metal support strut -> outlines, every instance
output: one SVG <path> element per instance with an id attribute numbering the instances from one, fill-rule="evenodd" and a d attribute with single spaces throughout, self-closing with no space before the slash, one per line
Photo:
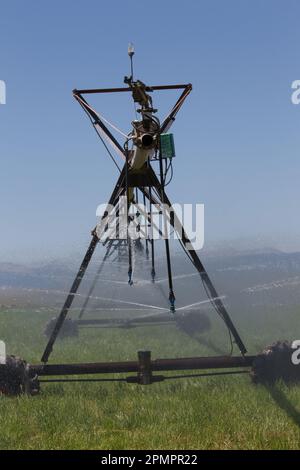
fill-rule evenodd
<path id="1" fill-rule="evenodd" d="M 176 232 L 178 233 L 179 239 L 181 239 L 183 248 L 199 273 L 203 282 L 203 284 L 209 297 L 215 306 L 219 314 L 231 333 L 242 355 L 246 354 L 247 350 L 229 315 L 209 276 L 196 251 L 191 248 L 192 244 L 185 231 L 183 226 L 173 210 L 172 209 L 172 205 L 165 192 L 161 187 L 158 196 L 160 201 L 152 197 L 152 203 L 155 204 L 162 202 L 168 206 L 169 210 L 169 217 L 170 223 Z M 159 182 L 152 168 L 151 168 L 153 180 L 159 183 Z M 151 197 L 146 192 L 146 197 Z"/>
<path id="2" fill-rule="evenodd" d="M 175 297 L 173 287 L 172 271 L 171 266 L 170 250 L 167 225 L 167 216 L 165 212 L 165 205 L 164 198 L 165 194 L 164 189 L 163 166 L 162 161 L 162 154 L 160 149 L 159 153 L 159 157 L 160 179 L 160 194 L 162 206 L 163 225 L 164 229 L 163 229 L 165 241 L 166 256 L 167 262 L 167 268 L 169 288 L 169 296 L 170 308 L 171 312 L 175 313 Z"/>

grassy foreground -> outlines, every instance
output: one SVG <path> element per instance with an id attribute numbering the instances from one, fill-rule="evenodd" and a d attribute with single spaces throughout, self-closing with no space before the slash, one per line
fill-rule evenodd
<path id="1" fill-rule="evenodd" d="M 0 397 L 0 449 L 300 449 L 300 386 L 286 387 L 283 383 L 268 389 L 262 386 L 254 386 L 247 375 L 230 377 L 217 377 L 169 381 L 145 387 L 120 383 L 88 384 L 44 384 L 40 396 L 14 398 Z M 219 347 L 226 350 L 226 335 L 220 325 L 215 324 L 212 331 L 197 339 L 189 337 L 174 327 L 153 327 L 125 330 L 82 330 L 78 339 L 70 339 L 58 342 L 50 362 L 67 361 L 71 362 L 105 360 L 132 359 L 136 357 L 136 350 L 150 348 L 154 357 L 173 357 L 216 354 Z M 41 333 L 50 314 L 21 311 L 1 311 L 0 316 L 0 338 L 6 341 L 8 354 L 18 354 L 30 362 L 38 362 L 46 342 Z M 284 324 L 280 319 L 279 312 L 273 312 L 272 330 L 260 327 L 270 319 L 271 312 L 265 312 L 266 318 L 259 317 L 255 323 L 240 319 L 244 338 L 247 330 L 247 344 L 254 353 L 260 344 L 266 345 L 276 339 L 293 339 L 299 326 L 297 310 L 286 313 Z M 292 337 L 288 337 L 288 331 L 292 331 Z"/>

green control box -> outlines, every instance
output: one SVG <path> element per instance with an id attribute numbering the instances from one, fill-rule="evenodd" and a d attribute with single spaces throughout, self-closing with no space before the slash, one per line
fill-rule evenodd
<path id="1" fill-rule="evenodd" d="M 164 133 L 160 135 L 160 144 L 161 154 L 162 158 L 167 159 L 171 159 L 175 157 L 175 150 L 173 134 L 169 133 Z"/>

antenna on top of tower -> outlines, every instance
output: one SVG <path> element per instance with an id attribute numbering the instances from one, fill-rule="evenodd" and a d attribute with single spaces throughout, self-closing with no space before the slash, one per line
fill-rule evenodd
<path id="1" fill-rule="evenodd" d="M 131 72 L 131 81 L 133 81 L 133 56 L 135 52 L 133 43 L 130 42 L 128 46 L 128 54 L 130 58 Z"/>

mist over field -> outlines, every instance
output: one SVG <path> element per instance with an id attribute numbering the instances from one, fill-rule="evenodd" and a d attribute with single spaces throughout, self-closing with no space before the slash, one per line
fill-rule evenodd
<path id="1" fill-rule="evenodd" d="M 272 387 L 252 384 L 248 373 L 238 376 L 188 378 L 181 380 L 170 380 L 147 387 L 125 383 L 42 384 L 41 394 L 29 399 L 25 396 L 13 401 L 0 397 L 0 422 L 4 424 L 0 444 L 0 449 L 211 449 L 298 449 L 300 436 L 299 387 L 279 383 Z M 128 258 L 108 262 L 90 299 L 83 319 L 129 319 L 170 316 L 171 322 L 161 325 L 142 325 L 138 327 L 80 328 L 78 336 L 64 339 L 58 338 L 49 363 L 121 361 L 136 360 L 138 350 L 151 349 L 153 359 L 160 358 L 229 355 L 231 351 L 228 331 L 207 300 L 200 278 L 185 255 L 173 249 L 172 263 L 177 310 L 174 317 L 193 312 L 206 318 L 205 329 L 196 329 L 172 320 L 173 316 L 169 309 L 164 251 L 160 249 L 156 264 L 157 280 L 154 285 L 150 278 L 151 265 L 144 252 L 135 257 L 133 287 L 127 284 Z M 300 336 L 299 315 L 300 253 L 287 253 L 272 249 L 203 253 L 202 259 L 237 328 L 250 354 L 256 354 L 278 339 L 291 341 Z M 5 340 L 8 354 L 16 354 L 32 364 L 39 363 L 47 340 L 44 334 L 46 324 L 59 313 L 78 266 L 79 257 L 75 256 L 68 263 L 63 259 L 31 264 L 0 263 L 0 338 Z M 103 255 L 103 249 L 99 247 L 70 311 L 70 317 L 76 319 Z M 120 378 L 117 373 L 110 378 Z"/>
<path id="2" fill-rule="evenodd" d="M 220 252 L 198 253 L 214 282 L 220 295 L 226 295 L 226 302 L 238 308 L 252 308 L 265 305 L 273 306 L 296 305 L 300 302 L 300 252 L 284 252 L 270 248 L 257 250 L 244 250 L 233 253 L 229 250 Z M 59 306 L 69 288 L 81 261 L 80 256 L 75 256 L 71 259 L 55 259 L 44 262 L 24 263 L 0 262 L 0 289 L 1 297 L 0 304 L 3 308 L 22 304 L 35 307 L 52 306 Z M 128 286 L 128 261 L 126 256 L 119 260 L 116 253 L 105 265 L 95 289 L 93 297 L 102 296 L 118 300 L 151 302 L 158 306 L 166 306 L 166 298 L 168 290 L 165 254 L 161 245 L 156 262 L 156 283 L 151 283 L 151 260 L 146 257 L 145 253 L 136 253 L 134 261 L 133 286 Z M 184 253 L 177 250 L 172 253 L 172 270 L 174 279 L 177 304 L 180 308 L 187 303 L 191 303 L 205 299 L 205 294 L 201 289 L 201 281 L 197 272 Z M 104 249 L 99 247 L 81 285 L 79 293 L 84 297 L 94 277 L 104 255 Z M 91 297 L 90 305 L 94 307 L 101 305 L 101 301 Z"/>
<path id="3" fill-rule="evenodd" d="M 300 321 L 298 332 L 295 324 L 289 325 L 289 312 L 297 310 L 300 303 L 300 252 L 288 253 L 270 248 L 249 250 L 213 250 L 200 256 L 219 294 L 222 298 L 245 343 L 251 343 L 250 333 L 255 334 L 257 330 L 267 335 L 271 322 L 274 335 L 270 337 L 270 342 L 280 339 L 296 339 L 300 334 Z M 137 252 L 134 257 L 133 286 L 128 285 L 128 262 L 126 254 L 121 260 L 116 252 L 105 264 L 99 279 L 89 299 L 84 318 L 91 319 L 115 318 L 123 320 L 155 315 L 159 319 L 169 312 L 168 287 L 164 247 L 157 243 L 158 254 L 156 262 L 156 283 L 151 282 L 151 260 L 146 257 L 145 252 Z M 45 263 L 0 263 L 0 313 L 23 309 L 42 316 L 45 325 L 49 315 L 56 317 L 59 313 L 78 268 L 80 258 L 74 255 L 74 258 L 52 260 Z M 227 352 L 227 331 L 208 299 L 202 285 L 200 277 L 185 254 L 172 246 L 172 267 L 176 300 L 176 315 L 192 312 L 206 313 L 212 323 L 212 336 L 215 328 L 221 331 L 219 352 Z M 104 255 L 104 248 L 99 246 L 88 269 L 68 315 L 76 320 Z M 266 347 L 262 340 L 258 340 L 255 352 Z M 167 336 L 169 331 L 169 327 L 161 327 Z M 43 329 L 37 332 L 43 339 Z M 176 351 L 176 344 L 173 349 L 180 355 L 180 350 Z M 122 330 L 118 336 L 122 341 Z M 276 337 L 275 324 L 278 332 Z"/>

